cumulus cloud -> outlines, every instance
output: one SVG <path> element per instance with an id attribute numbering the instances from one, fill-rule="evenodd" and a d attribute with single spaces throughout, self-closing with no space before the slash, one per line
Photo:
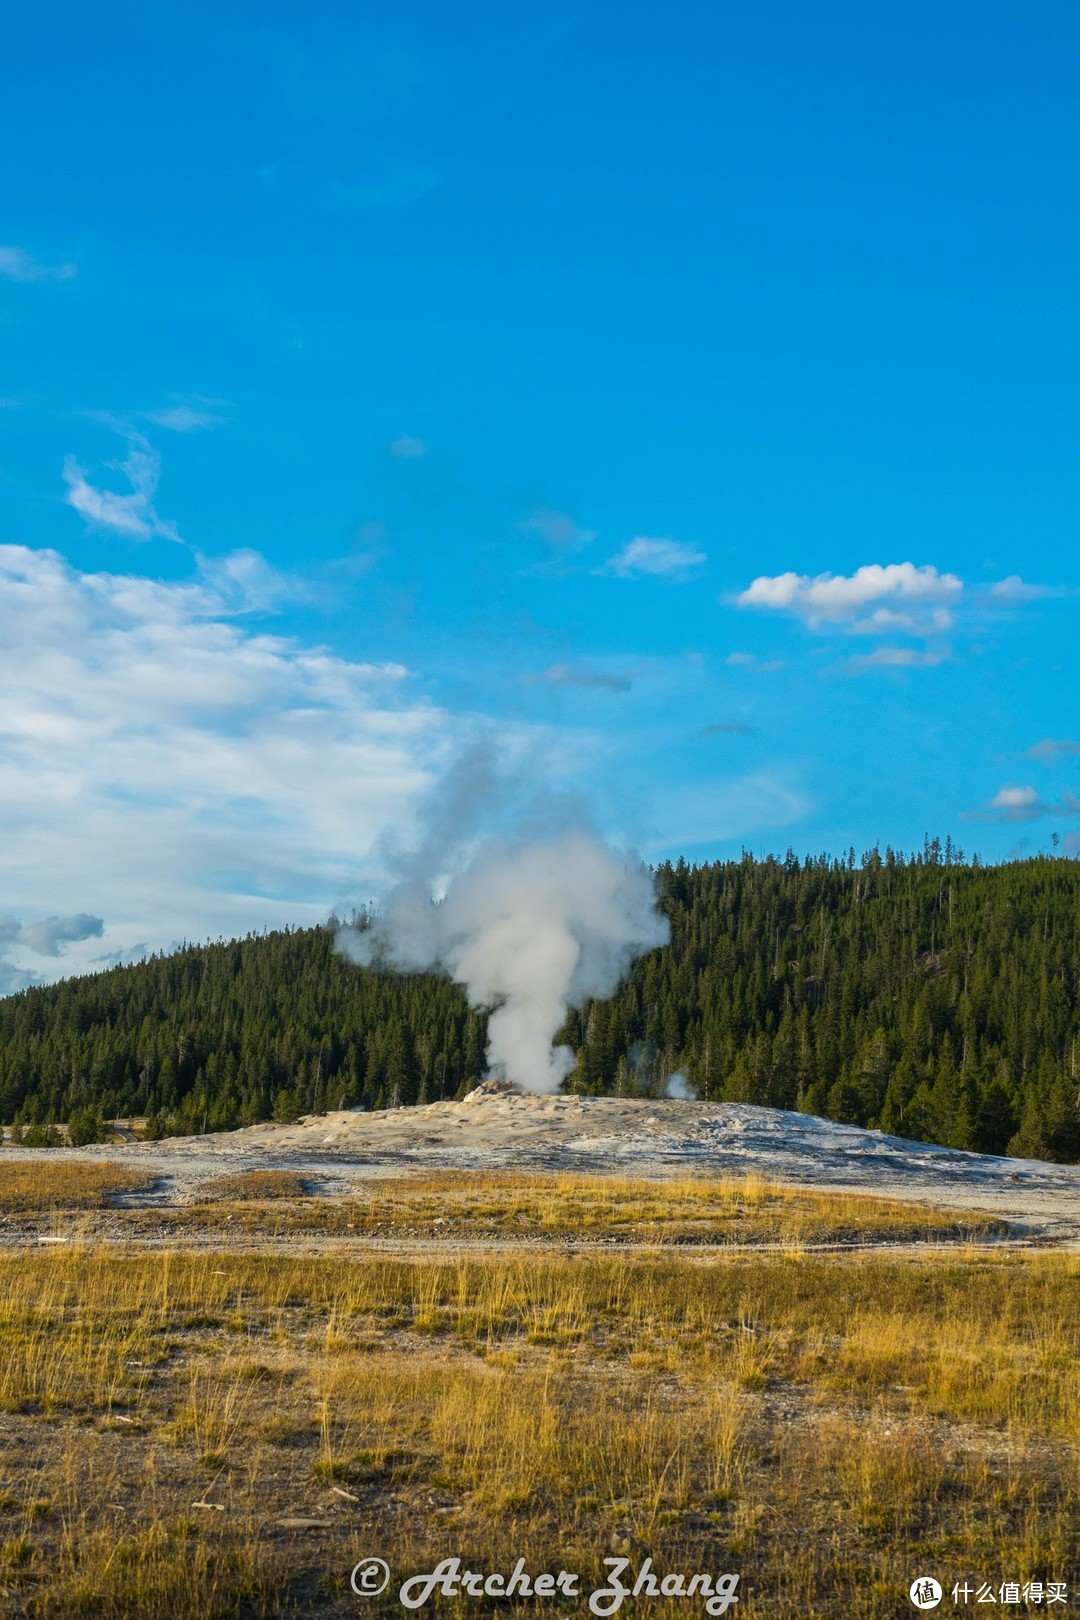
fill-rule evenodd
<path id="1" fill-rule="evenodd" d="M 1026 822 L 1049 816 L 1072 816 L 1080 813 L 1080 797 L 1067 790 L 1056 804 L 1044 802 L 1035 787 L 1028 785 L 1009 784 L 1004 786 L 978 811 L 962 813 L 962 820 L 1007 823 Z"/>
<path id="2" fill-rule="evenodd" d="M 1029 820 L 1047 813 L 1049 808 L 1041 803 L 1037 792 L 1032 786 L 1007 786 L 1000 789 L 989 802 L 988 811 L 1000 813 L 1000 819 L 1018 821 Z"/>
<path id="3" fill-rule="evenodd" d="M 578 549 L 596 538 L 595 531 L 581 527 L 568 515 L 544 506 L 536 506 L 521 526 L 525 531 L 537 534 L 552 548 L 559 551 L 570 551 Z"/>
<path id="4" fill-rule="evenodd" d="M 401 665 L 364 663 L 251 628 L 208 581 L 163 584 L 141 577 L 78 572 L 55 552 L 0 546 L 0 821 L 5 831 L 5 905 L 16 916 L 69 918 L 73 895 L 89 916 L 106 918 L 105 950 L 124 950 L 149 940 L 155 949 L 178 937 L 199 938 L 292 920 L 314 921 L 344 897 L 371 894 L 380 869 L 379 843 L 387 828 L 408 828 L 416 801 L 462 743 L 472 724 L 414 696 Z M 69 930 L 66 961 L 91 962 Z M 20 941 L 20 950 L 49 941 L 46 931 Z M 55 924 L 52 937 L 58 949 L 66 942 Z M 502 748 L 528 746 L 514 735 Z"/>
<path id="5" fill-rule="evenodd" d="M 0 276 L 18 283 L 51 282 L 67 281 L 77 275 L 77 266 L 67 263 L 56 266 L 42 265 L 22 249 L 12 246 L 0 246 Z"/>
<path id="6" fill-rule="evenodd" d="M 426 453 L 426 444 L 419 438 L 407 434 L 400 436 L 391 442 L 389 447 L 390 455 L 396 459 L 403 460 L 417 459 L 423 457 Z"/>
<path id="7" fill-rule="evenodd" d="M 179 541 L 180 537 L 174 525 L 161 519 L 153 504 L 159 480 L 161 463 L 158 454 L 142 435 L 128 432 L 128 453 L 123 462 L 108 463 L 110 470 L 121 473 L 130 486 L 128 492 L 120 493 L 91 484 L 86 471 L 74 457 L 67 457 L 62 474 L 69 490 L 65 499 L 89 524 L 134 538 L 147 539 L 157 536 Z"/>
<path id="8" fill-rule="evenodd" d="M 556 688 L 588 688 L 619 693 L 628 692 L 640 670 L 635 669 L 624 672 L 609 672 L 557 662 L 544 671 L 526 676 L 526 685 L 545 685 Z"/>
<path id="9" fill-rule="evenodd" d="M 963 582 L 955 574 L 939 572 L 933 565 L 916 566 L 909 562 L 884 565 L 871 564 L 858 568 L 851 577 L 826 572 L 815 576 L 788 572 L 775 576 L 758 576 L 735 600 L 740 608 L 785 612 L 800 618 L 813 628 L 825 624 L 865 630 L 945 628 L 950 621 L 949 611 L 963 593 Z"/>
<path id="10" fill-rule="evenodd" d="M 640 536 L 632 539 L 616 554 L 606 562 L 600 572 L 623 578 L 649 577 L 673 580 L 687 579 L 707 561 L 706 553 L 692 544 L 679 542 L 669 538 Z"/>

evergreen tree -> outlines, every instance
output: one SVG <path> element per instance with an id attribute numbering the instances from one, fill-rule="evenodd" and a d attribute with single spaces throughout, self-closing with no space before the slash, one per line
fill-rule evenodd
<path id="1" fill-rule="evenodd" d="M 659 902 L 671 925 L 670 944 L 637 960 L 613 997 L 570 1010 L 556 1040 L 575 1052 L 570 1089 L 631 1095 L 662 1087 L 666 1075 L 682 1069 L 702 1097 L 795 1108 L 950 1146 L 1080 1161 L 1080 862 L 1042 858 L 990 868 L 931 838 L 910 858 L 890 849 L 834 861 L 822 855 L 661 866 L 656 874 Z M 252 936 L 22 992 L 0 1000 L 0 1116 L 39 1141 L 59 1140 L 55 1127 L 65 1122 L 85 1141 L 108 1119 L 144 1115 L 151 1134 L 194 1133 L 341 1107 L 400 1106 L 463 1095 L 485 1072 L 486 1017 L 445 977 L 356 968 L 335 956 L 331 928 Z"/>

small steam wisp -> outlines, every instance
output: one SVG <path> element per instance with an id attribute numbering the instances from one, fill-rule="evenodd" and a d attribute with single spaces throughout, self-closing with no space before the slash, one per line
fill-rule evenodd
<path id="1" fill-rule="evenodd" d="M 548 840 L 485 843 L 460 873 L 449 881 L 440 903 L 433 903 L 429 888 L 419 881 L 401 883 L 388 897 L 381 915 L 368 930 L 342 929 L 337 936 L 338 949 L 357 964 L 384 963 L 408 971 L 442 969 L 463 985 L 473 1007 L 494 1008 L 488 1020 L 489 1061 L 493 1070 L 533 1093 L 555 1093 L 575 1063 L 572 1049 L 551 1044 L 570 1007 L 613 993 L 635 956 L 668 941 L 668 920 L 657 912 L 652 875 L 640 864 L 631 866 L 589 832 L 569 832 Z"/>

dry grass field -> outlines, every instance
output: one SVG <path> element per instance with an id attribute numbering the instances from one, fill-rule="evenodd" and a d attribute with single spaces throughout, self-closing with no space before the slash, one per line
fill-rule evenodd
<path id="1" fill-rule="evenodd" d="M 170 1236 L 253 1234 L 262 1239 L 310 1236 L 420 1240 L 443 1244 L 457 1240 L 573 1240 L 576 1244 L 777 1245 L 786 1247 L 972 1241 L 1005 1235 L 1008 1226 L 992 1216 L 851 1194 L 813 1192 L 773 1186 L 757 1176 L 725 1177 L 691 1176 L 660 1182 L 611 1176 L 450 1171 L 389 1177 L 360 1182 L 348 1196 L 324 1197 L 316 1177 L 284 1169 L 261 1169 L 205 1179 L 191 1197 L 164 1198 L 124 1212 L 124 1234 L 149 1240 Z M 42 1161 L 4 1164 L 0 1193 L 0 1218 L 22 1215 L 28 1233 L 40 1211 L 103 1211 L 153 1186 L 153 1178 L 120 1165 Z M 82 1236 L 94 1233 L 94 1222 L 81 1222 Z M 106 1221 L 99 1229 L 113 1233 L 116 1222 Z"/>
<path id="2" fill-rule="evenodd" d="M 1080 1256 L 970 1247 L 893 1253 L 814 1253 L 815 1233 L 887 1231 L 889 1207 L 746 1185 L 458 1177 L 375 1185 L 368 1219 L 422 1234 L 409 1254 L 365 1248 L 304 1252 L 309 1189 L 280 1183 L 216 1189 L 221 1243 L 126 1248 L 89 1237 L 50 1248 L 14 1243 L 0 1252 L 0 1605 L 12 1616 L 96 1616 L 116 1620 L 400 1613 L 396 1582 L 457 1553 L 474 1569 L 578 1570 L 584 1591 L 602 1583 L 604 1555 L 652 1556 L 658 1571 L 740 1571 L 740 1615 L 891 1616 L 911 1611 L 906 1589 L 914 1574 L 983 1581 L 1075 1579 L 1080 1488 Z M 783 1246 L 728 1255 L 674 1244 L 567 1253 L 535 1242 L 536 1231 L 659 1232 L 718 1222 L 729 1203 L 742 1241 Z M 455 1599 L 428 1606 L 441 1614 L 588 1613 L 584 1604 Z M 521 1248 L 462 1249 L 428 1240 L 433 1223 L 522 1235 Z M 370 1553 L 386 1558 L 397 1580 L 374 1604 L 350 1593 L 349 1570 Z M 268 1223 L 292 1209 L 297 1219 L 237 1248 L 222 1217 L 245 1209 Z M 619 1613 L 702 1614 L 700 1601 L 627 1600 Z"/>
<path id="3" fill-rule="evenodd" d="M 820 1244 L 972 1238 L 1002 1233 L 1006 1228 L 992 1218 L 858 1196 L 804 1192 L 771 1186 L 759 1177 L 688 1177 L 661 1182 L 616 1177 L 448 1171 L 375 1180 L 347 1199 L 299 1198 L 308 1188 L 293 1171 L 254 1171 L 206 1183 L 202 1198 L 220 1208 L 221 1199 L 272 1200 L 275 1208 L 259 1210 L 258 1222 L 282 1229 L 442 1239 L 457 1237 L 592 1237 L 645 1243 L 664 1242 Z"/>
<path id="4" fill-rule="evenodd" d="M 0 1215 L 40 1212 L 44 1210 L 97 1210 L 109 1208 L 117 1197 L 147 1189 L 151 1184 L 151 1178 L 141 1172 L 119 1166 L 89 1162 L 8 1160 L 0 1159 Z"/>

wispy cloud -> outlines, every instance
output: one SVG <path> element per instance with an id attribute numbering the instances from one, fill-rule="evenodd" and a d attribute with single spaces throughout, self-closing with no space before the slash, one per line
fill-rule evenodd
<path id="1" fill-rule="evenodd" d="M 846 673 L 857 674 L 886 669 L 920 669 L 933 668 L 947 661 L 950 654 L 943 650 L 921 650 L 909 647 L 881 646 L 870 653 L 849 659 L 839 667 Z"/>
<path id="2" fill-rule="evenodd" d="M 286 601 L 308 600 L 311 593 L 302 581 L 275 568 L 258 552 L 249 548 L 241 548 L 221 556 L 209 557 L 199 554 L 197 560 L 202 577 L 220 599 L 221 612 L 271 612 Z"/>
<path id="3" fill-rule="evenodd" d="M 738 778 L 691 784 L 680 783 L 658 788 L 655 805 L 658 820 L 671 829 L 669 843 L 688 851 L 703 847 L 712 851 L 719 843 L 734 838 L 746 838 L 748 829 L 762 830 L 789 826 L 803 819 L 813 807 L 803 792 L 782 773 L 764 770 Z"/>
<path id="4" fill-rule="evenodd" d="M 75 940 L 89 918 L 109 920 L 100 952 L 232 932 L 295 918 L 313 920 L 344 897 L 368 894 L 378 879 L 378 845 L 388 828 L 408 828 L 415 804 L 473 724 L 416 696 L 401 665 L 344 660 L 319 647 L 254 631 L 206 579 L 164 584 L 141 577 L 79 572 L 54 552 L 6 546 L 0 557 L 0 822 L 5 828 L 5 901 L 16 918 L 55 916 L 68 922 L 41 924 L 8 948 L 28 952 L 49 944 L 84 965 L 92 959 Z M 87 915 L 70 921 L 72 895 Z"/>
<path id="5" fill-rule="evenodd" d="M 726 657 L 725 662 L 727 666 L 760 673 L 777 671 L 784 667 L 784 661 L 777 659 L 763 661 L 758 658 L 756 654 L 740 651 L 733 651 Z"/>
<path id="6" fill-rule="evenodd" d="M 0 276 L 17 283 L 58 282 L 70 280 L 77 275 L 77 268 L 72 262 L 54 266 L 43 265 L 22 249 L 12 246 L 0 246 Z"/>
<path id="7" fill-rule="evenodd" d="M 1080 740 L 1066 739 L 1045 739 L 1027 750 L 1025 757 L 1047 764 L 1051 764 L 1062 758 L 1073 757 L 1080 757 Z"/>
<path id="8" fill-rule="evenodd" d="M 795 616 L 815 628 L 822 625 L 841 626 L 854 630 L 943 629 L 951 622 L 950 610 L 963 593 L 963 582 L 956 574 L 939 572 L 933 565 L 916 566 L 909 562 L 884 565 L 869 563 L 848 576 L 825 573 L 814 576 L 789 572 L 774 576 L 759 576 L 733 600 L 741 608 L 781 612 Z"/>
<path id="9" fill-rule="evenodd" d="M 394 459 L 407 460 L 422 458 L 426 453 L 426 444 L 420 438 L 406 434 L 398 437 L 392 441 L 389 447 L 389 453 Z"/>
<path id="10" fill-rule="evenodd" d="M 1011 575 L 989 586 L 986 594 L 991 604 L 1001 607 L 1019 606 L 1061 594 L 1056 588 L 1027 582 L 1017 575 Z"/>
<path id="11" fill-rule="evenodd" d="M 121 474 L 130 486 L 128 492 L 120 493 L 90 483 L 86 469 L 72 456 L 67 457 L 63 469 L 63 478 L 69 490 L 64 500 L 90 524 L 138 539 L 148 539 L 156 536 L 180 541 L 175 525 L 162 519 L 156 511 L 154 500 L 160 476 L 161 461 L 159 455 L 141 434 L 127 431 L 128 453 L 123 462 L 109 462 L 108 469 Z"/>
<path id="12" fill-rule="evenodd" d="M 605 563 L 599 572 L 629 579 L 647 577 L 671 580 L 682 580 L 691 577 L 707 560 L 706 553 L 695 545 L 663 537 L 638 536 L 632 539 L 616 554 Z"/>
<path id="13" fill-rule="evenodd" d="M 544 671 L 528 675 L 525 679 L 527 685 L 544 685 L 556 688 L 588 688 L 618 693 L 623 693 L 631 689 L 634 679 L 641 673 L 640 667 L 622 672 L 610 672 L 557 662 Z"/>
<path id="14" fill-rule="evenodd" d="M 174 404 L 158 410 L 142 413 L 145 419 L 167 430 L 183 434 L 210 430 L 223 424 L 226 419 L 219 414 L 201 407 L 187 404 Z"/>
<path id="15" fill-rule="evenodd" d="M 553 549 L 564 552 L 578 549 L 596 539 L 596 532 L 580 526 L 568 515 L 544 506 L 537 506 L 521 524 L 523 531 L 537 534 Z"/>

